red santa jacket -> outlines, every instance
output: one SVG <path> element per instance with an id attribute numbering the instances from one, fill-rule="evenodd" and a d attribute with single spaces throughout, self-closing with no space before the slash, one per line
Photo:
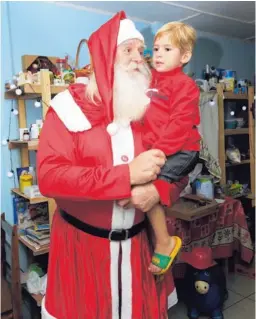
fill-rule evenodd
<path id="1" fill-rule="evenodd" d="M 199 105 L 199 90 L 193 80 L 183 73 L 181 68 L 177 68 L 167 72 L 158 72 L 153 69 L 152 76 L 151 92 L 150 90 L 151 103 L 146 113 L 144 120 L 144 132 L 143 142 L 146 149 L 153 148 L 161 149 L 165 154 L 170 155 L 174 154 L 182 150 L 191 151 L 200 151 L 200 135 L 197 128 L 200 122 Z"/>
<path id="2" fill-rule="evenodd" d="M 85 86 L 76 84 L 55 96 L 51 103 L 51 107 L 47 114 L 40 138 L 38 154 L 38 179 L 41 192 L 48 197 L 54 197 L 58 206 L 77 218 L 96 227 L 112 229 L 128 229 L 145 218 L 145 213 L 133 208 L 124 209 L 116 204 L 115 200 L 131 196 L 131 190 L 128 163 L 143 150 L 140 124 L 133 123 L 128 127 L 120 128 L 115 135 L 108 135 L 106 128 L 113 120 L 112 95 L 114 60 L 120 19 L 126 16 L 121 12 L 111 19 L 92 35 L 89 41 L 89 47 L 102 101 L 99 105 L 90 104 L 85 96 Z M 96 319 L 119 318 L 119 305 L 121 305 L 121 317 L 129 319 L 142 318 L 142 313 L 146 313 L 146 318 L 166 318 L 167 289 L 165 282 L 161 283 L 158 299 L 154 280 L 147 269 L 150 260 L 147 240 L 145 233 L 119 243 L 84 234 L 63 222 L 57 213 L 53 222 L 51 248 L 46 299 L 46 310 L 55 318 L 91 318 Z M 156 184 L 163 203 L 167 204 L 179 197 L 180 190 L 185 187 L 184 183 L 169 184 L 161 180 Z M 172 280 L 170 280 L 170 290 L 171 294 L 168 298 L 168 304 L 173 305 L 177 300 L 176 294 Z M 59 306 L 59 289 L 63 305 Z M 101 289 L 103 283 L 106 293 Z"/>

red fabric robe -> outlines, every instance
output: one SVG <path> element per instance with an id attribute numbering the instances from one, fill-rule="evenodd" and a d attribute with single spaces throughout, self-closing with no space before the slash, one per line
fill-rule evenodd
<path id="1" fill-rule="evenodd" d="M 46 196 L 55 198 L 58 207 L 79 219 L 94 226 L 110 229 L 129 228 L 143 220 L 145 215 L 140 211 L 133 209 L 121 209 L 114 200 L 130 197 L 131 192 L 128 163 L 143 150 L 140 125 L 132 124 L 128 127 L 119 129 L 117 135 L 111 136 L 106 132 L 106 127 L 113 119 L 112 102 L 113 66 L 117 36 L 120 20 L 125 17 L 124 13 L 119 13 L 92 35 L 88 44 L 93 57 L 94 67 L 102 98 L 102 104 L 98 106 L 89 103 L 85 98 L 85 86 L 76 84 L 59 94 L 51 101 L 51 107 L 47 114 L 41 135 L 38 156 L 38 176 L 40 191 Z M 148 268 L 151 258 L 151 254 L 145 230 L 135 237 L 122 242 L 113 242 L 106 239 L 95 237 L 78 230 L 64 221 L 57 210 L 53 219 L 48 271 L 48 279 L 46 296 L 42 306 L 42 318 L 77 319 L 166 319 L 167 301 L 170 306 L 178 302 L 171 274 L 158 287 Z M 186 184 L 186 180 L 178 184 L 155 183 L 163 203 L 170 204 L 169 197 L 174 201 Z"/>

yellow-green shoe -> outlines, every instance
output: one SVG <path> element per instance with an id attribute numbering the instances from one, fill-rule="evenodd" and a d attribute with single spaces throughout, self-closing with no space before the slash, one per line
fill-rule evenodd
<path id="1" fill-rule="evenodd" d="M 182 246 L 182 242 L 180 238 L 176 236 L 173 236 L 176 242 L 174 249 L 172 251 L 169 256 L 163 255 L 155 252 L 152 258 L 152 264 L 162 269 L 161 270 L 153 275 L 161 275 L 166 273 L 173 263 L 180 250 Z"/>

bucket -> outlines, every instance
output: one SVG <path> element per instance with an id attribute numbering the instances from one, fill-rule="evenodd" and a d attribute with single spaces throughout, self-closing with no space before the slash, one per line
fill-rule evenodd
<path id="1" fill-rule="evenodd" d="M 33 176 L 31 175 L 32 174 L 26 173 L 22 175 L 20 175 L 19 184 L 20 182 L 20 192 L 24 193 L 24 191 L 25 187 L 29 187 L 33 185 Z"/>
<path id="2" fill-rule="evenodd" d="M 196 194 L 200 196 L 202 196 L 209 199 L 214 199 L 214 190 L 213 177 L 209 175 L 200 175 L 196 180 Z"/>

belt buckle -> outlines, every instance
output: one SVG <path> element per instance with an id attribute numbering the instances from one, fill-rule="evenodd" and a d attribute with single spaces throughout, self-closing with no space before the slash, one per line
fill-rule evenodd
<path id="1" fill-rule="evenodd" d="M 118 233 L 122 233 L 125 232 L 125 236 L 124 240 L 127 240 L 129 235 L 129 230 L 127 229 L 112 229 L 109 233 L 108 239 L 110 240 L 108 241 L 112 241 L 112 234 L 116 232 Z"/>

